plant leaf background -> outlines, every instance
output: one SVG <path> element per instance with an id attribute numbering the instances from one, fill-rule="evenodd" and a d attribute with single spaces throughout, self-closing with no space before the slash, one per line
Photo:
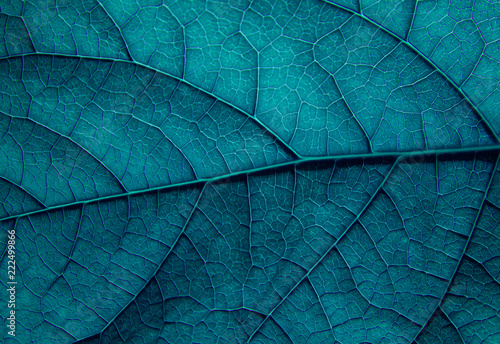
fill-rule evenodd
<path id="1" fill-rule="evenodd" d="M 2 276 L 7 272 L 7 230 L 16 228 L 17 337 L 3 336 L 8 343 L 500 343 L 500 166 L 498 162 L 500 127 L 500 4 L 492 0 L 317 1 L 113 0 L 38 1 L 0 0 L 0 245 Z M 6 278 L 2 278 L 1 304 L 7 303 Z M 1 318 L 7 318 L 7 307 L 2 307 Z"/>

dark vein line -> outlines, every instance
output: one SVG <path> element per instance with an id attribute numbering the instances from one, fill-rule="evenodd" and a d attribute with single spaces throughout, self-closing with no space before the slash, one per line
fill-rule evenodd
<path id="1" fill-rule="evenodd" d="M 402 38 L 390 30 L 384 27 L 373 20 L 358 12 L 341 5 L 334 3 L 324 1 L 333 6 L 344 10 L 370 23 L 391 36 L 395 38 L 401 42 L 408 47 L 422 58 L 428 62 L 435 70 L 439 72 L 441 76 L 445 78 L 453 87 L 466 101 L 473 109 L 475 111 L 497 143 L 500 143 L 500 138 L 494 130 L 492 126 L 475 104 L 470 99 L 464 92 L 461 87 L 461 86 L 456 83 L 439 67 L 429 58 L 420 51 L 420 50 L 407 40 Z"/>
<path id="2" fill-rule="evenodd" d="M 498 284 L 500 285 L 500 280 L 493 276 L 487 267 L 481 262 L 467 253 L 465 253 L 465 257 L 468 259 L 481 266 L 489 277 Z M 487 260 L 490 260 L 497 257 L 496 256 L 489 259 Z"/>
<path id="3" fill-rule="evenodd" d="M 408 238 L 408 242 L 407 246 L 408 246 L 407 252 L 409 252 L 409 248 L 411 237 L 409 232 L 404 224 L 404 218 L 398 206 L 396 201 L 390 193 L 385 190 L 385 188 L 382 188 L 382 192 L 383 191 L 385 196 L 388 197 L 389 200 L 392 205 L 397 212 L 398 215 L 401 222 L 401 228 L 398 228 L 395 230 L 400 229 L 404 229 L 405 232 Z"/>
<path id="4" fill-rule="evenodd" d="M 246 181 L 246 186 L 248 198 L 249 220 L 248 224 L 249 232 L 249 250 L 251 253 L 252 243 L 252 236 L 251 225 L 253 221 L 252 205 L 252 201 L 250 187 L 250 183 L 249 176 L 248 173 L 245 177 Z M 251 266 L 254 266 L 253 256 L 254 255 L 250 254 L 250 258 Z M 250 268 L 247 272 L 247 277 L 246 275 L 245 281 L 247 280 L 250 273 Z M 243 289 L 242 295 L 245 295 L 245 292 L 244 285 L 242 285 L 242 289 Z"/>
<path id="5" fill-rule="evenodd" d="M 158 333 L 157 340 L 156 338 L 155 344 L 157 344 L 159 341 L 165 325 L 165 320 L 164 322 L 165 316 L 165 301 L 164 303 L 165 298 L 156 274 L 155 274 L 152 279 L 154 279 L 154 284 L 155 282 L 158 287 L 158 289 L 160 293 L 161 298 L 162 310 L 162 323 Z M 100 335 L 102 335 L 103 331 L 101 331 Z"/>
<path id="6" fill-rule="evenodd" d="M 69 134 L 70 137 L 73 134 L 75 129 L 82 118 L 82 114 L 86 108 L 93 103 L 100 91 L 102 91 L 105 84 L 108 81 L 115 63 L 111 62 L 107 71 L 102 80 L 98 86 L 95 91 L 90 87 L 89 88 L 93 93 L 92 97 L 82 108 L 78 115 L 75 123 Z M 82 59 L 80 58 L 73 72 L 71 77 L 64 81 L 63 85 L 65 84 L 73 77 L 77 79 L 82 82 L 85 82 L 79 77 L 75 76 L 75 73 L 78 67 L 81 63 Z M 47 89 L 49 86 L 45 85 L 44 89 Z M 37 93 L 41 94 L 42 92 Z M 24 61 L 24 56 L 23 59 Z"/>
<path id="7" fill-rule="evenodd" d="M 467 250 L 470 243 L 478 222 L 482 214 L 487 196 L 491 186 L 498 167 L 499 166 L 500 154 L 498 154 L 497 158 L 490 177 L 488 184 L 486 188 L 474 222 L 470 233 L 467 241 L 458 259 L 458 261 L 454 271 L 442 295 L 439 299 L 439 303 L 438 308 L 443 302 L 445 297 L 448 293 L 453 281 L 455 278 L 465 254 Z M 433 312 L 428 318 L 422 327 L 420 331 L 417 332 L 415 336 L 410 342 L 414 342 L 423 330 L 428 324 L 431 320 L 435 312 Z"/>
<path id="8" fill-rule="evenodd" d="M 181 78 L 184 79 L 186 74 L 187 48 L 186 31 L 186 26 L 190 24 L 183 25 L 181 21 L 175 14 L 168 6 L 164 6 L 164 7 L 172 17 L 173 18 L 174 18 L 178 25 L 182 30 L 182 40 L 183 54 L 182 65 Z M 148 64 L 153 57 L 152 53 L 149 59 L 148 60 Z"/>
<path id="9" fill-rule="evenodd" d="M 376 129 L 374 131 L 373 136 L 369 139 L 376 137 L 379 133 L 384 131 L 382 125 L 384 121 L 387 117 L 387 111 L 391 109 L 391 107 L 389 104 L 390 98 L 399 90 L 403 90 L 404 85 L 400 85 L 395 89 L 390 91 L 388 95 L 386 100 L 384 100 L 385 105 L 380 117 L 378 121 Z M 379 65 L 388 59 L 394 51 L 395 51 L 399 48 L 401 43 L 398 43 L 372 66 L 370 66 L 370 71 L 369 76 L 367 80 L 373 79 L 373 74 L 376 70 L 380 72 Z M 423 113 L 421 113 L 422 122 L 422 126 L 421 131 L 424 138 L 425 148 L 423 149 L 428 149 L 428 147 L 425 130 L 425 122 L 423 118 Z M 355 93 L 356 90 L 354 90 L 348 93 Z M 371 142 L 370 143 L 370 148 L 373 150 Z M 374 119 L 377 117 L 370 117 L 370 119 Z M 416 129 L 415 134 L 420 131 Z M 418 104 L 418 105 L 420 109 L 420 105 Z M 413 62 L 414 60 L 410 61 Z M 354 117 L 354 111 L 353 114 Z"/>
<path id="10" fill-rule="evenodd" d="M 249 39 L 244 35 L 241 29 L 240 30 L 241 34 L 248 43 L 252 48 L 252 49 L 256 51 L 257 62 L 256 69 L 256 84 L 255 99 L 255 103 L 253 109 L 253 115 L 257 114 L 257 110 L 260 98 L 259 99 L 260 90 L 261 90 L 260 86 L 260 82 L 261 76 L 260 78 L 261 69 L 261 65 L 260 58 L 261 60 L 260 52 L 251 44 Z"/>
<path id="11" fill-rule="evenodd" d="M 157 144 L 151 149 L 150 154 L 161 144 L 164 139 L 171 144 L 175 150 L 177 150 L 182 157 L 184 158 L 191 168 L 192 172 L 196 179 L 197 177 L 198 179 L 196 171 L 193 166 L 192 162 L 188 159 L 181 148 L 167 136 L 162 128 L 139 118 L 132 113 L 129 113 L 130 117 L 139 122 L 147 126 L 147 131 L 154 129 L 159 131 L 163 135 L 163 139 L 159 140 Z M 208 112 L 214 105 L 216 102 L 215 100 L 214 102 L 207 111 Z M 229 167 L 226 161 L 226 165 L 229 171 Z M 207 114 L 204 114 L 200 119 L 204 117 Z M 224 159 L 225 161 L 225 156 L 221 154 Z M 127 166 L 129 166 L 129 162 L 127 162 Z M 130 154 L 133 152 L 131 150 Z M 149 180 L 148 183 L 149 185 Z"/>
<path id="12" fill-rule="evenodd" d="M 15 138 L 11 133 L 13 122 L 12 118 L 9 118 L 9 124 L 7 130 L 7 131 L 4 136 L 4 137 L 8 135 L 19 149 L 21 153 L 21 171 L 19 172 L 20 176 L 19 185 L 22 185 L 25 177 L 26 172 L 26 168 L 25 155 L 26 153 L 22 146 Z M 33 136 L 34 128 L 35 130 L 34 125 L 29 132 L 26 133 L 29 137 Z M 31 105 L 31 99 L 30 101 L 30 107 Z M 23 64 L 24 66 L 24 61 Z"/>
<path id="13" fill-rule="evenodd" d="M 461 84 L 460 87 L 462 87 L 467 84 L 467 83 L 474 74 L 479 66 L 480 62 L 484 55 L 489 56 L 485 54 L 487 48 L 489 44 L 493 44 L 495 42 L 487 42 L 483 34 L 479 29 L 478 25 L 474 19 L 473 17 L 471 18 L 479 32 L 480 33 L 482 42 L 483 42 L 483 46 L 482 51 L 474 65 L 473 69 Z M 474 9 L 476 0 L 473 0 L 472 8 Z M 487 96 L 485 99 L 489 98 Z"/>
<path id="14" fill-rule="evenodd" d="M 161 262 L 158 263 L 158 266 L 149 278 L 140 289 L 128 303 L 122 307 L 121 311 L 120 311 L 97 333 L 88 336 L 85 338 L 89 338 L 104 332 L 128 307 L 131 303 L 135 302 L 136 299 L 141 293 L 148 285 L 153 278 L 155 278 L 158 272 L 176 246 L 179 240 L 184 233 L 190 221 L 198 207 L 198 205 L 208 184 L 209 183 L 205 183 L 199 194 L 195 203 L 182 229 L 179 233 Z M 188 202 L 188 200 L 185 201 Z"/>
<path id="15" fill-rule="evenodd" d="M 74 141 L 71 137 L 61 133 L 59 133 L 43 124 L 29 117 L 21 117 L 10 115 L 5 115 L 11 118 L 24 121 L 29 121 L 36 125 L 37 125 L 46 130 L 58 136 L 66 139 L 84 152 L 86 153 L 108 172 L 113 176 L 121 188 L 125 191 L 128 189 L 123 185 L 121 181 L 114 173 L 114 172 L 92 153 L 84 147 L 79 144 L 79 143 Z M 29 137 L 33 136 L 32 132 Z M 49 152 L 51 151 L 53 147 L 52 147 Z"/>
<path id="16" fill-rule="evenodd" d="M 416 17 L 419 0 L 415 0 L 415 4 L 412 16 L 412 19 L 410 25 L 406 34 L 405 40 L 408 41 L 413 28 L 414 22 Z"/>
<path id="17" fill-rule="evenodd" d="M 81 226 L 82 220 L 83 222 L 84 210 L 84 206 L 83 204 L 80 210 L 80 216 L 77 229 L 75 235 L 67 260 L 60 272 L 59 274 L 53 273 L 59 276 L 55 278 L 52 281 L 45 290 L 41 293 L 40 298 L 41 299 L 45 296 L 52 287 L 57 281 L 61 277 L 65 279 L 63 275 L 72 259 L 78 238 L 80 232 Z"/>
<path id="18" fill-rule="evenodd" d="M 276 325 L 282 332 L 290 342 L 290 343 L 294 344 L 294 343 L 289 334 L 284 329 L 277 321 L 273 319 L 275 324 L 276 324 Z M 264 337 L 268 338 L 268 337 L 262 334 Z"/>
<path id="19" fill-rule="evenodd" d="M 394 286 L 395 284 L 390 273 L 389 272 L 389 267 L 392 265 L 388 263 L 387 262 L 379 248 L 378 244 L 374 239 L 372 235 L 366 226 L 360 221 L 359 223 L 370 239 L 377 253 L 378 254 L 385 265 L 385 270 L 383 271 L 387 272 L 388 277 L 392 285 Z M 381 193 L 383 192 L 384 196 L 386 194 L 382 187 Z M 369 271 L 375 273 L 372 269 L 369 269 Z M 347 265 L 351 270 L 351 268 L 348 263 Z M 399 313 L 398 311 L 395 312 Z M 370 303 L 372 303 L 371 300 Z"/>
<path id="20" fill-rule="evenodd" d="M 401 317 L 410 322 L 414 324 L 419 325 L 418 323 L 396 309 L 394 308 L 388 308 L 384 306 L 378 305 L 376 304 L 361 292 L 359 284 L 354 276 L 353 269 L 347 260 L 339 249 L 337 249 L 338 254 L 342 259 L 345 265 L 349 271 L 350 277 L 352 281 L 355 286 L 356 292 L 366 301 L 369 306 L 365 310 L 363 315 L 365 316 L 368 311 L 370 307 L 375 307 L 382 310 L 386 310 L 396 314 Z M 392 279 L 389 273 L 387 268 L 386 270 L 392 283 Z M 366 230 L 359 220 L 358 223 L 362 226 L 364 230 Z M 371 272 L 375 272 L 371 269 L 366 269 Z M 379 192 L 383 192 L 383 188 L 381 188 Z M 347 310 L 349 314 L 349 309 L 347 309 Z M 353 223 L 351 227 L 355 224 Z M 352 318 L 350 314 L 349 317 Z M 394 282 L 392 285 L 394 286 Z M 350 320 L 348 319 L 346 322 Z"/>
<path id="21" fill-rule="evenodd" d="M 3 176 L 0 176 L 0 178 L 13 186 L 21 190 L 26 193 L 26 195 L 30 196 L 31 197 L 37 202 L 38 202 L 41 207 L 46 208 L 47 208 L 47 206 L 35 196 L 24 188 L 24 187 L 10 180 Z"/>
<path id="22" fill-rule="evenodd" d="M 314 49 L 312 49 L 313 53 L 313 56 L 315 61 L 321 69 L 323 69 L 332 79 L 334 83 L 338 89 L 341 96 L 341 101 L 345 104 L 353 119 L 354 119 L 361 129 L 366 138 L 370 152 L 373 153 L 374 151 L 371 138 L 351 107 L 348 101 L 345 96 L 345 92 L 343 91 L 338 83 L 334 74 L 333 74 L 323 67 L 323 65 L 319 62 L 318 61 L 315 56 Z M 351 18 L 353 17 L 350 17 L 346 22 Z"/>
<path id="23" fill-rule="evenodd" d="M 317 299 L 326 318 L 329 326 L 330 328 L 330 332 L 331 332 L 334 339 L 335 340 L 336 340 L 334 331 L 334 327 L 333 327 L 327 312 L 326 313 L 326 309 L 324 307 L 323 302 L 320 297 L 315 287 L 312 282 L 308 279 L 308 282 L 313 290 Z"/>
<path id="24" fill-rule="evenodd" d="M 69 263 L 73 256 L 75 247 L 76 247 L 76 243 L 79 237 L 81 229 L 81 224 L 82 224 L 85 211 L 85 205 L 82 205 L 80 209 L 80 217 L 75 235 L 75 238 L 69 253 L 68 259 L 65 265 L 62 270 L 61 275 L 64 273 Z"/>
<path id="25" fill-rule="evenodd" d="M 347 233 L 369 206 L 382 188 L 388 179 L 392 172 L 402 158 L 398 158 L 393 164 L 380 184 L 377 188 L 373 193 L 370 198 L 365 204 L 362 210 L 358 214 L 352 221 L 350 225 L 346 227 L 344 231 L 326 251 L 312 267 L 305 274 L 289 291 L 275 306 L 268 314 L 265 318 L 261 323 L 249 337 L 249 338 L 245 343 L 249 343 L 255 334 L 259 331 L 262 326 L 267 320 L 283 303 L 297 288 L 301 283 L 302 281 L 306 279 L 323 260 L 329 255 L 330 251 L 334 249 Z"/>
<path id="26" fill-rule="evenodd" d="M 125 41 L 125 37 L 122 32 L 120 26 L 118 26 L 114 19 L 109 13 L 102 3 L 101 4 L 101 0 L 96 0 L 97 4 L 101 7 L 113 24 L 117 29 L 119 33 L 123 43 L 128 56 L 130 59 L 130 61 L 135 61 L 130 51 L 126 39 Z"/>
<path id="27" fill-rule="evenodd" d="M 44 319 L 43 322 L 46 322 L 52 326 L 53 328 L 61 331 L 68 336 L 75 340 L 76 340 L 75 336 L 74 336 L 65 329 L 60 326 L 59 326 L 51 321 L 52 320 Z M 63 336 L 59 337 L 60 338 Z"/>
<path id="28" fill-rule="evenodd" d="M 450 322 L 457 332 L 459 336 L 463 343 L 467 343 L 466 342 L 463 337 L 459 329 L 444 310 L 439 306 L 438 306 L 437 310 L 439 310 L 444 317 Z"/>
<path id="29" fill-rule="evenodd" d="M 23 14 L 20 15 L 22 16 L 15 16 L 18 17 L 20 19 L 23 24 L 24 27 L 28 35 L 29 43 L 31 44 L 31 48 L 32 46 L 34 52 L 36 52 L 36 50 L 32 37 L 32 35 L 29 30 L 23 17 Z M 22 13 L 24 11 L 24 0 L 22 5 L 23 7 Z"/>
<path id="30" fill-rule="evenodd" d="M 355 160 L 385 158 L 390 158 L 403 159 L 415 156 L 419 157 L 423 156 L 447 154 L 480 153 L 478 152 L 496 152 L 500 151 L 500 145 L 493 145 L 489 146 L 451 149 L 440 149 L 425 151 L 393 152 L 384 152 L 372 154 L 368 153 L 364 154 L 350 154 L 325 157 L 316 157 L 304 158 L 291 161 L 254 168 L 217 176 L 182 182 L 145 189 L 141 189 L 127 192 L 64 204 L 52 206 L 42 209 L 2 218 L 0 222 L 10 220 L 15 218 L 39 214 L 45 212 L 83 204 L 88 204 L 151 192 L 158 191 L 165 191 L 180 187 L 189 186 L 206 183 L 212 183 L 217 181 L 244 175 L 275 170 L 281 168 L 294 166 L 307 163 L 313 163 L 334 162 L 340 160 Z"/>
<path id="31" fill-rule="evenodd" d="M 131 61 L 117 58 L 106 58 L 91 56 L 79 56 L 57 53 L 23 53 L 4 57 L 0 57 L 0 61 L 12 58 L 30 56 L 38 56 L 36 55 L 46 56 L 87 59 L 91 60 L 116 62 L 132 64 L 143 67 L 184 83 L 185 84 L 190 86 L 206 95 L 215 99 L 223 103 L 229 107 L 243 114 L 251 119 L 285 147 L 291 151 L 296 157 L 302 157 L 296 151 L 277 134 L 256 117 L 245 110 L 214 94 L 178 76 L 176 76 L 168 72 L 160 70 L 154 67 L 147 65 L 135 60 Z"/>

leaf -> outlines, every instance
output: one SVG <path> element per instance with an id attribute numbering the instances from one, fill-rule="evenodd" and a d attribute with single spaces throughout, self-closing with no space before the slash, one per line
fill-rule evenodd
<path id="1" fill-rule="evenodd" d="M 499 4 L 489 1 L 316 1 L 117 1 L 10 1 L 0 3 L 0 227 L 1 266 L 8 271 L 8 231 L 16 232 L 16 337 L 5 333 L 4 340 L 15 343 L 491 343 L 500 341 L 500 163 L 500 120 L 497 109 L 500 102 Z M 7 304 L 9 294 L 3 291 L 0 302 Z M 0 317 L 9 317 L 6 306 Z"/>

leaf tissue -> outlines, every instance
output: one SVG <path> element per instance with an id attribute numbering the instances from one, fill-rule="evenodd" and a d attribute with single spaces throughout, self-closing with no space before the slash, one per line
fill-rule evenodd
<path id="1" fill-rule="evenodd" d="M 148 343 L 335 343 L 500 344 L 500 2 L 492 0 L 253 0 L 0 0 L 0 243 L 2 331 L 4 343 L 79 343 L 83 344 Z M 9 299 L 7 272 L 14 250 L 9 234 L 15 232 L 15 336 L 8 333 Z"/>

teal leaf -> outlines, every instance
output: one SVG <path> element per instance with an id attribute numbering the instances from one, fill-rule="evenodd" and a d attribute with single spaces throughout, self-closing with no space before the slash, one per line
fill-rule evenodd
<path id="1" fill-rule="evenodd" d="M 336 1 L 304 0 L 212 1 L 11 1 L 0 2 L 0 264 L 6 272 L 11 258 L 8 233 L 16 232 L 16 336 L 4 332 L 5 343 L 453 343 L 494 343 L 500 340 L 500 121 L 497 110 L 500 99 L 500 6 L 493 1 Z M 0 302 L 8 305 L 8 279 L 4 273 Z M 10 311 L 5 306 L 0 314 L 5 323 Z"/>

